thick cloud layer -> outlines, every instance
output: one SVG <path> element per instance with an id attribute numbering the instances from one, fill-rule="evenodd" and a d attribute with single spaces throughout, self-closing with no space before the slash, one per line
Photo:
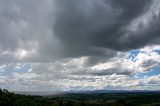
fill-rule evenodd
<path id="1" fill-rule="evenodd" d="M 151 76 L 144 76 L 139 80 L 135 78 L 140 74 L 150 73 L 158 67 L 159 67 L 160 61 L 159 45 L 160 43 L 160 0 L 13 0 L 0 0 L 0 87 L 8 88 L 12 90 L 20 89 L 27 90 L 33 90 L 39 88 L 39 90 L 48 90 L 53 88 L 58 89 L 68 89 L 77 88 L 81 89 L 85 88 L 92 89 L 114 87 L 121 87 L 129 89 L 133 87 L 141 87 L 153 85 L 159 86 L 159 75 Z"/>
<path id="2" fill-rule="evenodd" d="M 159 1 L 145 0 L 138 1 L 132 0 L 125 0 L 121 1 L 111 0 L 83 0 L 79 1 L 69 0 L 70 1 L 62 0 L 44 0 L 34 1 L 30 0 L 26 1 L 20 0 L 11 1 L 1 0 L 0 16 L 0 56 L 1 62 L 52 62 L 56 60 L 56 59 L 72 57 L 81 57 L 86 56 L 93 57 L 108 58 L 113 57 L 117 55 L 117 51 L 126 51 L 142 47 L 151 44 L 159 44 L 159 16 Z M 99 58 L 98 61 L 102 61 Z"/>
<path id="3" fill-rule="evenodd" d="M 71 0 L 69 1 L 61 0 L 55 2 L 57 7 L 56 12 L 53 28 L 55 35 L 61 42 L 64 46 L 64 55 L 72 56 L 95 55 L 102 55 L 106 53 L 104 50 L 107 49 L 117 50 L 121 51 L 124 50 L 128 50 L 141 47 L 148 44 L 157 38 L 157 36 L 153 36 L 152 35 L 152 33 L 158 33 L 156 28 L 153 32 L 149 33 L 148 34 L 148 29 L 151 29 L 149 28 L 145 28 L 144 29 L 142 25 L 142 29 L 138 29 L 134 32 L 131 31 L 127 28 L 133 21 L 147 12 L 152 2 L 148 0 L 134 1 L 136 0 L 125 0 L 121 1 L 113 0 L 85 0 L 77 1 Z M 157 20 L 155 19 L 154 19 L 150 21 Z M 152 41 L 150 38 L 152 36 Z M 155 22 L 151 22 L 151 24 L 153 23 Z"/>

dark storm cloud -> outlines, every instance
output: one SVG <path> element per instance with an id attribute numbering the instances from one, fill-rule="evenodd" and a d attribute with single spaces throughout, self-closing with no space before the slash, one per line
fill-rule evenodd
<path id="1" fill-rule="evenodd" d="M 71 57 L 73 58 L 78 57 L 88 56 L 89 58 L 86 64 L 93 65 L 97 63 L 106 61 L 108 58 L 112 57 L 117 56 L 117 51 L 125 51 L 133 49 L 142 47 L 146 45 L 155 43 L 159 43 L 159 30 L 160 32 L 159 18 L 160 16 L 156 14 L 152 14 L 149 21 L 147 25 L 140 21 L 137 25 L 136 30 L 130 30 L 132 25 L 134 21 L 141 17 L 145 14 L 149 12 L 153 4 L 152 0 L 110 0 L 55 0 L 41 0 L 37 1 L 29 0 L 28 1 L 20 0 L 11 1 L 1 0 L 0 3 L 0 55 L 1 60 L 8 62 L 52 62 L 58 59 Z M 26 51 L 26 56 L 18 52 L 24 50 Z M 18 60 L 19 54 L 21 56 Z M 11 57 L 9 58 L 3 58 L 5 57 Z"/>
<path id="2" fill-rule="evenodd" d="M 9 0 L 0 0 L 0 59 L 0 63 L 21 62 L 37 62 L 50 61 L 51 57 L 53 62 L 53 54 L 57 54 L 59 53 L 55 53 L 59 47 L 57 43 L 57 41 L 52 35 L 52 30 L 51 26 L 52 24 L 52 20 L 50 14 L 52 14 L 53 7 L 52 2 L 54 1 L 46 0 L 34 0 L 36 1 L 30 0 L 26 0 L 28 1 L 22 0 L 13 0 L 15 1 Z M 49 48 L 42 52 L 41 48 Z M 22 52 L 23 51 L 24 51 L 24 49 L 26 53 L 25 57 Z M 48 51 L 52 51 L 52 53 L 48 54 Z"/>
<path id="3" fill-rule="evenodd" d="M 145 33 L 146 32 L 137 32 L 139 33 L 130 32 L 125 28 L 129 25 L 130 25 L 133 20 L 142 15 L 149 9 L 150 5 L 153 2 L 150 0 L 143 0 L 139 1 L 135 0 L 123 0 L 119 1 L 115 0 L 83 0 L 79 1 L 71 0 L 68 1 L 64 0 L 57 0 L 56 2 L 55 0 L 56 6 L 56 11 L 54 23 L 53 31 L 56 37 L 60 40 L 63 45 L 64 49 L 64 55 L 67 56 L 77 56 L 90 55 L 88 56 L 97 55 L 104 55 L 108 51 L 104 52 L 103 50 L 108 48 L 116 51 L 129 50 L 134 48 L 138 48 L 148 44 L 151 41 L 145 41 L 145 40 L 150 38 L 151 37 L 153 32 L 148 35 L 143 34 L 141 37 L 141 33 Z M 111 55 L 108 56 L 110 57 L 115 54 L 114 53 Z M 125 37 L 126 34 L 128 34 L 128 37 Z M 151 38 L 154 40 L 156 37 Z"/>
<path id="4" fill-rule="evenodd" d="M 126 42 L 122 44 L 125 45 L 130 45 L 127 47 L 130 47 L 134 49 L 140 47 L 144 46 L 148 44 L 159 44 L 160 42 L 160 22 L 159 24 L 160 18 L 160 14 L 158 13 L 159 14 L 155 14 L 153 13 L 150 19 L 150 23 L 149 21 L 147 26 L 146 24 L 142 22 L 137 26 L 139 30 L 138 30 L 135 32 L 130 32 L 126 33 L 128 37 L 126 38 Z"/>

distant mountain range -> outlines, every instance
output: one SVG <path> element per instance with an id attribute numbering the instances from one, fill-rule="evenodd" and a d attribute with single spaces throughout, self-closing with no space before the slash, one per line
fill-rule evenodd
<path id="1" fill-rule="evenodd" d="M 18 94 L 31 95 L 36 95 L 45 96 L 50 95 L 54 96 L 55 94 L 55 96 L 59 95 L 72 94 L 90 94 L 105 93 L 160 93 L 160 90 L 107 90 L 101 89 L 103 90 L 98 90 L 88 91 L 90 90 L 86 91 L 73 91 L 75 90 L 70 91 L 58 92 L 45 91 L 44 93 L 44 91 L 40 91 L 28 92 L 24 91 L 26 92 L 18 92 L 20 91 L 14 92 Z"/>
<path id="2" fill-rule="evenodd" d="M 153 91 L 151 90 L 96 90 L 92 91 L 85 91 L 77 92 L 78 93 L 128 93 L 141 92 L 160 92 L 160 90 Z M 75 92 L 75 93 L 76 93 L 76 92 Z"/>

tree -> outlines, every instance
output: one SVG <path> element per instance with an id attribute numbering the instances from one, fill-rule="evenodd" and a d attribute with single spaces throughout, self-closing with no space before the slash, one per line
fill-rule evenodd
<path id="1" fill-rule="evenodd" d="M 37 106 L 37 104 L 31 100 L 26 98 L 21 98 L 23 99 L 20 99 L 14 102 L 13 105 L 14 106 Z"/>

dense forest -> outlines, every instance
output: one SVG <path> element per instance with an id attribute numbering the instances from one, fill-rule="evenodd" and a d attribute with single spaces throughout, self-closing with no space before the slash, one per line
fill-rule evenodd
<path id="1" fill-rule="evenodd" d="M 160 106 L 160 92 L 129 92 L 111 93 L 69 93 L 56 95 L 42 96 L 33 96 L 11 93 L 4 89 L 2 91 L 0 88 L 0 106 Z"/>

